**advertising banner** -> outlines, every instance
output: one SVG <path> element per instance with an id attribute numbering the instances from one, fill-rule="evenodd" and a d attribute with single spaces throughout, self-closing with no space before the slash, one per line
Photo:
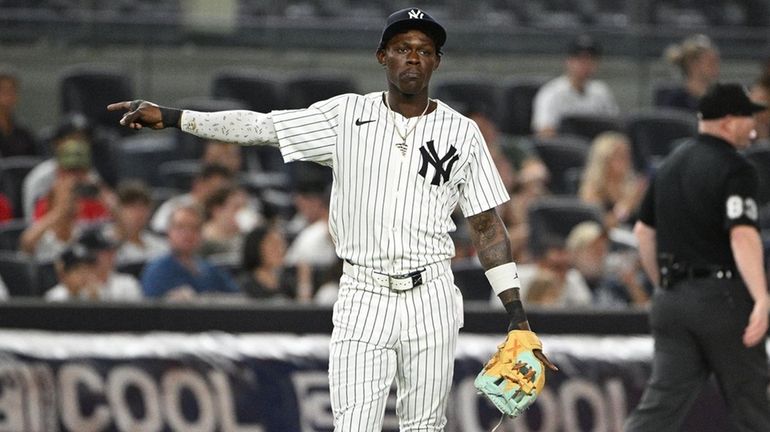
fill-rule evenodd
<path id="1" fill-rule="evenodd" d="M 280 334 L 254 334 L 236 335 L 216 332 L 196 334 L 68 334 L 31 331 L 0 331 L 0 432 L 71 431 L 184 432 L 331 432 L 333 428 L 327 377 L 329 337 Z M 548 355 L 562 370 L 548 376 L 547 388 L 523 417 L 513 420 L 505 419 L 498 430 L 522 432 L 551 431 L 620 431 L 626 415 L 637 403 L 648 375 L 653 342 L 649 336 L 631 337 L 541 336 Z M 478 432 L 491 430 L 501 418 L 498 411 L 476 393 L 472 381 L 503 336 L 462 334 L 459 341 L 446 431 Z M 725 430 L 725 410 L 713 384 L 707 386 L 688 420 L 688 428 L 704 432 Z M 398 431 L 394 386 L 386 408 L 384 431 Z"/>

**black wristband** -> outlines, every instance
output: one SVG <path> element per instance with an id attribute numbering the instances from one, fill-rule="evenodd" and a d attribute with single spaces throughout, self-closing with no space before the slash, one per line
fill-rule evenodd
<path id="1" fill-rule="evenodd" d="M 170 127 L 180 127 L 180 122 L 182 114 L 182 110 L 178 109 L 159 106 L 161 112 L 162 122 L 163 126 L 167 128 Z"/>
<path id="2" fill-rule="evenodd" d="M 522 302 L 519 300 L 515 300 L 504 305 L 510 320 L 508 331 L 519 329 L 522 328 L 518 325 L 527 321 L 526 313 L 525 313 Z"/>

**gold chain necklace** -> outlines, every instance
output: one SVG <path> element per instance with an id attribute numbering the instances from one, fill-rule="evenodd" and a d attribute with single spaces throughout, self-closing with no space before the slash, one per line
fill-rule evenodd
<path id="1" fill-rule="evenodd" d="M 407 148 L 406 140 L 411 133 L 415 130 L 421 119 L 426 113 L 429 107 L 431 102 L 429 97 L 424 111 L 420 114 L 415 122 L 412 127 L 407 129 L 405 133 L 402 133 L 396 122 L 395 111 L 392 110 L 389 104 L 388 95 L 386 91 L 384 95 L 386 106 L 389 110 L 394 129 L 399 136 L 403 141 L 400 143 L 396 143 L 395 146 L 405 155 Z M 410 119 L 407 117 L 407 126 Z"/>

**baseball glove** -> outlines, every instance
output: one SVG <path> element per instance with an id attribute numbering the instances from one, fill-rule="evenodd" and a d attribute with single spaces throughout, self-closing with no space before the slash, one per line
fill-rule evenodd
<path id="1" fill-rule="evenodd" d="M 478 375 L 474 382 L 475 387 L 484 395 L 503 413 L 511 417 L 515 417 L 519 415 L 533 403 L 545 385 L 545 366 L 542 361 L 535 356 L 534 350 L 542 350 L 542 344 L 533 331 L 515 330 L 509 332 L 505 342 L 498 346 L 498 350 Z"/>

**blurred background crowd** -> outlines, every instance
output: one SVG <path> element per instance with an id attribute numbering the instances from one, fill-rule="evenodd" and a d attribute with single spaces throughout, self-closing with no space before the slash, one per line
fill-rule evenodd
<path id="1" fill-rule="evenodd" d="M 313 164 L 283 164 L 277 148 L 247 147 L 195 138 L 175 130 L 139 133 L 118 128 L 119 115 L 105 111 L 107 103 L 157 95 L 175 98 L 167 104 L 195 110 L 250 109 L 263 112 L 304 106 L 341 93 L 374 91 L 385 87 L 382 74 L 369 56 L 365 80 L 348 65 L 347 53 L 364 48 L 370 56 L 387 13 L 407 5 L 400 2 L 228 1 L 95 2 L 72 0 L 0 1 L 2 65 L 0 75 L 0 297 L 37 297 L 49 300 L 138 301 L 144 299 L 189 300 L 217 298 L 332 304 L 341 270 L 328 230 L 331 171 Z M 717 80 L 743 82 L 758 103 L 770 101 L 770 49 L 741 51 L 742 34 L 753 34 L 747 41 L 769 47 L 770 1 L 690 1 L 499 1 L 465 2 L 446 0 L 421 4 L 449 28 L 448 73 L 437 71 L 430 94 L 477 121 L 512 198 L 498 209 L 509 230 L 526 303 L 549 307 L 644 307 L 653 288 L 643 275 L 631 230 L 642 194 L 661 159 L 697 132 L 697 99 Z M 119 52 L 157 43 L 193 59 L 190 64 L 213 64 L 222 59 L 211 53 L 240 45 L 261 52 L 262 65 L 236 60 L 234 68 L 220 67 L 196 93 L 182 92 L 169 82 L 148 80 L 116 60 Z M 451 64 L 454 48 L 467 60 L 478 54 L 482 69 L 500 42 L 496 39 L 481 50 L 474 45 L 481 37 L 467 29 L 488 22 L 491 28 L 519 28 L 519 49 L 498 53 L 510 64 L 527 63 L 528 74 L 497 73 L 505 64 L 493 63 L 494 75 Z M 462 215 L 456 214 L 454 274 L 465 298 L 497 305 L 468 236 Z M 654 60 L 671 70 L 664 80 L 642 77 L 649 96 L 631 97 L 627 77 L 603 69 L 606 60 L 642 51 L 646 36 L 655 41 Z M 770 246 L 770 111 L 757 114 L 756 142 L 746 153 L 760 170 L 763 237 Z M 289 54 L 264 50 L 271 29 L 282 35 L 281 25 L 289 26 L 296 41 L 282 41 L 292 54 L 338 59 L 339 67 L 295 74 Z M 52 71 L 33 67 L 47 63 L 23 51 L 74 56 L 78 61 Z M 155 51 L 138 55 L 138 67 L 161 71 Z M 723 71 L 724 50 L 712 33 L 728 41 L 730 61 L 742 66 Z M 667 44 L 643 30 L 658 26 L 669 29 Z M 343 31 L 318 40 L 318 27 L 339 26 Z M 351 40 L 334 52 L 323 44 Z M 188 73 L 202 80 L 203 73 L 190 67 Z M 174 75 L 165 79 L 184 81 L 190 77 Z M 359 31 L 373 37 L 346 37 Z M 126 24 L 128 31 L 118 32 L 113 26 Z M 556 30 L 555 37 L 535 37 Z"/>

